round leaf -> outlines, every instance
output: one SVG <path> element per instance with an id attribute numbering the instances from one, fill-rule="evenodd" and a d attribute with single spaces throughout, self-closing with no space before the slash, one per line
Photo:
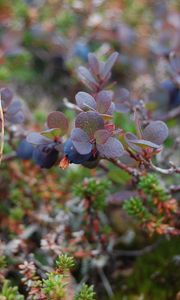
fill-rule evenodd
<path id="1" fill-rule="evenodd" d="M 124 149 L 120 141 L 115 138 L 111 137 L 105 142 L 107 143 L 99 145 L 97 145 L 97 150 L 98 150 L 101 157 L 112 158 L 118 158 L 123 155 L 124 151 Z"/>
<path id="2" fill-rule="evenodd" d="M 75 97 L 77 105 L 83 110 L 87 110 L 88 111 L 90 109 L 96 109 L 96 102 L 94 98 L 89 94 L 85 92 L 78 92 Z"/>
<path id="3" fill-rule="evenodd" d="M 61 130 L 61 134 L 67 133 L 66 132 L 68 128 L 68 121 L 64 114 L 63 113 L 58 111 L 53 111 L 55 112 L 51 112 L 48 116 L 47 121 L 47 125 L 49 129 L 54 128 L 60 128 Z"/>
<path id="4" fill-rule="evenodd" d="M 113 94 L 113 92 L 109 91 L 108 91 L 103 90 L 99 92 L 96 97 L 97 105 L 97 111 L 102 114 L 105 114 L 108 110 L 109 109 L 112 102 Z"/>
<path id="5" fill-rule="evenodd" d="M 111 135 L 111 134 L 108 130 L 104 129 L 99 129 L 101 130 L 97 130 L 94 135 L 95 139 L 96 139 L 96 143 L 98 144 L 102 144 L 106 143 L 106 142 Z"/>
<path id="6" fill-rule="evenodd" d="M 71 138 L 72 142 L 78 153 L 83 155 L 86 154 L 90 153 L 92 149 L 92 145 L 89 141 L 89 138 L 86 132 L 80 128 L 74 128 L 71 134 Z"/>
<path id="7" fill-rule="evenodd" d="M 77 117 L 75 122 L 75 126 L 82 129 L 88 134 L 90 138 L 92 138 L 94 137 L 94 133 L 99 129 L 103 129 L 104 127 L 104 122 L 102 118 L 98 113 L 94 112 L 81 112 Z"/>
<path id="8" fill-rule="evenodd" d="M 146 126 L 143 132 L 143 137 L 144 139 L 152 142 L 158 145 L 162 145 L 165 140 L 168 136 L 168 128 L 166 124 L 164 122 L 160 121 L 153 121 L 149 123 L 150 124 Z"/>

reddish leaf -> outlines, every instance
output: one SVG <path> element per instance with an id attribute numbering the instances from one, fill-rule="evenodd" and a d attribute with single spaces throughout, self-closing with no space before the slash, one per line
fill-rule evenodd
<path id="1" fill-rule="evenodd" d="M 47 121 L 47 125 L 49 129 L 56 128 L 60 128 L 61 130 L 61 134 L 63 134 L 67 131 L 68 127 L 68 121 L 64 114 L 63 113 L 58 111 L 53 111 L 55 112 L 51 112 L 48 116 Z"/>
<path id="2" fill-rule="evenodd" d="M 103 129 L 104 127 L 104 122 L 103 120 L 99 114 L 95 112 L 83 112 L 79 114 L 76 119 L 75 124 L 76 127 L 79 128 L 83 129 L 89 136 L 89 137 L 93 138 L 94 136 L 95 131 L 99 129 Z"/>
<path id="3" fill-rule="evenodd" d="M 98 144 L 102 144 L 106 143 L 106 142 L 111 135 L 111 134 L 108 130 L 104 129 L 99 129 L 101 130 L 97 130 L 94 135 L 95 139 L 96 139 L 96 143 Z"/>
<path id="4" fill-rule="evenodd" d="M 123 155 L 124 151 L 124 149 L 120 141 L 115 138 L 111 137 L 110 137 L 105 144 L 97 145 L 97 150 L 98 150 L 101 157 L 112 158 L 118 158 Z"/>

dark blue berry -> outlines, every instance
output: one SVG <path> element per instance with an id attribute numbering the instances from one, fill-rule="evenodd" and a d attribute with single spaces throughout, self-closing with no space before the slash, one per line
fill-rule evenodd
<path id="1" fill-rule="evenodd" d="M 55 148 L 56 143 L 50 143 L 52 144 L 44 145 L 40 145 L 35 148 L 33 152 L 33 159 L 37 165 L 41 167 L 41 168 L 45 168 L 49 169 L 50 168 L 56 163 L 58 159 L 59 153 Z"/>
<path id="2" fill-rule="evenodd" d="M 91 152 L 89 154 L 83 155 L 79 154 L 75 148 L 71 140 L 72 139 L 69 139 L 65 142 L 64 147 L 64 152 L 68 159 L 69 159 L 70 163 L 79 164 L 81 164 L 89 159 L 91 156 L 92 155 Z"/>
<path id="3" fill-rule="evenodd" d="M 16 153 L 17 151 L 17 156 L 23 159 L 27 160 L 32 158 L 34 147 L 33 148 L 32 144 L 29 143 L 25 140 L 27 139 L 23 139 L 18 146 L 17 150 Z"/>

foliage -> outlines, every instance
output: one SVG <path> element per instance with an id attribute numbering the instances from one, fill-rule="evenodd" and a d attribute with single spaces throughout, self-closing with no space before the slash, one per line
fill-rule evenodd
<path id="1" fill-rule="evenodd" d="M 8 280 L 5 280 L 2 286 L 0 293 L 0 299 L 5 300 L 23 300 L 24 298 L 23 296 L 19 294 L 18 289 L 15 285 L 13 288 Z"/>
<path id="2" fill-rule="evenodd" d="M 85 284 L 83 284 L 79 293 L 76 295 L 75 300 L 95 300 L 95 295 L 94 291 L 93 286 L 89 286 L 89 287 Z"/>
<path id="3" fill-rule="evenodd" d="M 98 181 L 92 178 L 93 179 L 86 180 L 83 184 L 77 184 L 74 188 L 74 193 L 77 197 L 78 196 L 83 199 L 83 198 L 87 198 L 91 199 L 93 208 L 96 210 L 104 208 L 106 204 L 105 201 L 108 191 L 109 186 L 110 188 L 110 182 L 106 180 L 102 181 Z"/>
<path id="4" fill-rule="evenodd" d="M 7 299 L 45 300 L 49 299 L 75 300 L 114 299 L 148 299 L 172 300 L 179 298 L 178 237 L 180 233 L 179 210 L 179 126 L 178 121 L 180 100 L 179 17 L 177 1 L 121 1 L 71 1 L 16 0 L 0 0 L 0 153 L 0 298 Z"/>

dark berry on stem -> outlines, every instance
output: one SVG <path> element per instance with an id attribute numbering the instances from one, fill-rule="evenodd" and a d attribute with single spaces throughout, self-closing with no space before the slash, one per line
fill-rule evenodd
<path id="1" fill-rule="evenodd" d="M 75 148 L 71 140 L 72 139 L 68 139 L 65 143 L 64 146 L 64 152 L 68 159 L 69 159 L 70 163 L 79 164 L 84 163 L 84 162 L 89 160 L 92 154 L 91 153 L 91 152 L 87 154 L 83 155 L 79 154 Z"/>
<path id="2" fill-rule="evenodd" d="M 37 165 L 38 165 L 42 168 L 46 168 L 48 169 L 52 167 L 57 161 L 58 159 L 59 153 L 55 148 L 56 143 L 51 143 L 53 144 L 44 145 L 40 145 L 35 148 L 33 152 L 33 159 Z"/>
<path id="3" fill-rule="evenodd" d="M 32 158 L 34 148 L 33 145 L 27 142 L 26 139 L 23 139 L 18 146 L 17 150 L 16 153 L 17 151 L 17 156 L 20 158 L 27 160 Z"/>

